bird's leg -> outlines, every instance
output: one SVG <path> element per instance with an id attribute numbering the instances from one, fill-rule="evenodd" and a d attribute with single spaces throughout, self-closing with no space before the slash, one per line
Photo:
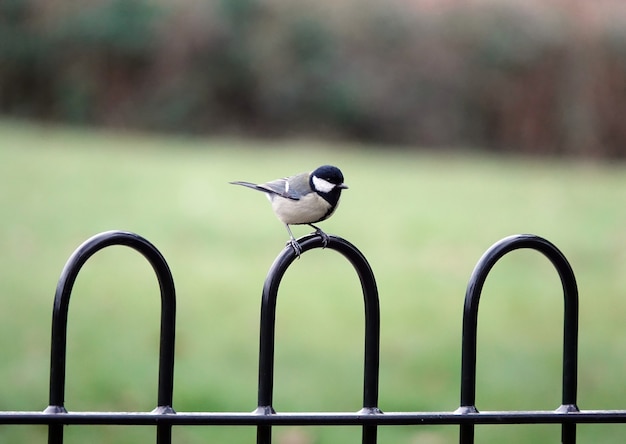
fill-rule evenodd
<path id="1" fill-rule="evenodd" d="M 284 224 L 289 234 L 290 238 L 290 239 L 287 243 L 287 245 L 291 245 L 298 259 L 300 258 L 302 251 L 300 244 L 298 243 L 292 233 L 288 224 Z"/>
<path id="2" fill-rule="evenodd" d="M 318 227 L 312 224 L 307 224 L 310 226 L 315 229 L 315 234 L 319 235 L 322 238 L 323 248 L 326 248 L 330 240 L 329 236 L 322 230 Z"/>

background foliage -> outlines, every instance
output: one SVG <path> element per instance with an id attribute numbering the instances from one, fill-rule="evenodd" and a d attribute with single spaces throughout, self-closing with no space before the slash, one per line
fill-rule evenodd
<path id="1" fill-rule="evenodd" d="M 575 0 L 544 2 L 493 1 L 477 2 L 373 1 L 214 0 L 210 1 L 91 0 L 79 4 L 62 0 L 6 0 L 0 3 L 0 113 L 17 116 L 112 126 L 207 134 L 242 133 L 259 136 L 285 136 L 300 134 L 419 146 L 468 146 L 504 151 L 615 157 L 626 157 L 626 13 L 620 1 L 579 2 Z"/>

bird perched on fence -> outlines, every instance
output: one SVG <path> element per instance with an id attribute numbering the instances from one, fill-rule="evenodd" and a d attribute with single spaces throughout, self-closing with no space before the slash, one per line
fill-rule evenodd
<path id="1" fill-rule="evenodd" d="M 275 214 L 285 225 L 290 237 L 289 243 L 299 257 L 302 250 L 291 232 L 290 225 L 306 224 L 315 229 L 315 233 L 320 235 L 324 241 L 324 246 L 328 241 L 328 236 L 318 227 L 312 224 L 328 219 L 334 212 L 338 204 L 342 190 L 349 188 L 343 182 L 344 178 L 342 173 L 336 166 L 324 165 L 311 172 L 304 173 L 260 184 L 241 181 L 229 182 L 233 184 L 245 186 L 265 193 L 270 201 Z"/>

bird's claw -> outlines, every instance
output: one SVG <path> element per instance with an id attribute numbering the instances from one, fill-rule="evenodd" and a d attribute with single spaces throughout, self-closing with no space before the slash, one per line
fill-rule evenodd
<path id="1" fill-rule="evenodd" d="M 319 228 L 315 227 L 316 229 L 314 233 L 318 235 L 322 238 L 322 242 L 323 246 L 321 247 L 325 248 L 327 247 L 330 240 L 330 237 L 323 231 Z"/>
<path id="2" fill-rule="evenodd" d="M 286 245 L 292 247 L 298 259 L 300 258 L 302 251 L 302 249 L 299 243 L 293 238 L 291 238 L 287 243 Z"/>

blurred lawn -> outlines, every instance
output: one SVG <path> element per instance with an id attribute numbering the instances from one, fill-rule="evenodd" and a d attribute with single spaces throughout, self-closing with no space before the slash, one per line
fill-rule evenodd
<path id="1" fill-rule="evenodd" d="M 300 141 L 276 142 L 158 137 L 38 126 L 0 120 L 0 351 L 0 410 L 44 410 L 48 400 L 50 316 L 56 282 L 66 259 L 81 242 L 102 230 L 123 229 L 143 234 L 161 250 L 172 268 L 178 292 L 175 406 L 176 411 L 252 411 L 256 406 L 258 323 L 261 288 L 268 268 L 288 238 L 262 195 L 226 184 L 232 180 L 264 181 L 329 163 L 342 167 L 349 187 L 335 216 L 322 224 L 326 231 L 349 239 L 368 257 L 378 280 L 382 315 L 380 405 L 383 411 L 453 410 L 458 406 L 461 316 L 466 282 L 477 260 L 490 245 L 510 233 L 531 232 L 548 238 L 566 254 L 576 271 L 581 295 L 579 405 L 583 409 L 626 409 L 626 328 L 626 166 L 550 160 L 471 156 L 456 152 L 416 154 L 384 147 L 374 149 Z M 100 252 L 83 268 L 72 296 L 69 321 L 66 407 L 70 410 L 151 410 L 156 404 L 159 289 L 149 265 L 130 249 L 115 247 Z M 284 411 L 355 411 L 360 408 L 362 384 L 362 305 L 358 282 L 349 265 L 334 252 L 315 250 L 296 262 L 282 282 L 277 318 L 275 408 Z M 498 263 L 485 287 L 480 317 L 477 404 L 479 409 L 554 409 L 560 404 L 562 305 L 559 279 L 547 260 L 537 253 L 518 251 Z M 69 427 L 66 443 L 152 442 L 155 433 L 152 427 Z M 559 442 L 559 426 L 478 426 L 477 442 Z M 401 427 L 379 429 L 380 442 L 437 444 L 457 441 L 456 427 Z M 174 428 L 175 443 L 254 442 L 254 428 Z M 301 434 L 314 443 L 360 442 L 358 428 L 275 429 L 276 443 L 288 443 Z M 622 442 L 626 425 L 580 426 L 579 443 Z M 45 427 L 8 426 L 0 428 L 0 442 L 46 442 Z M 297 237 L 309 230 L 295 227 Z"/>

